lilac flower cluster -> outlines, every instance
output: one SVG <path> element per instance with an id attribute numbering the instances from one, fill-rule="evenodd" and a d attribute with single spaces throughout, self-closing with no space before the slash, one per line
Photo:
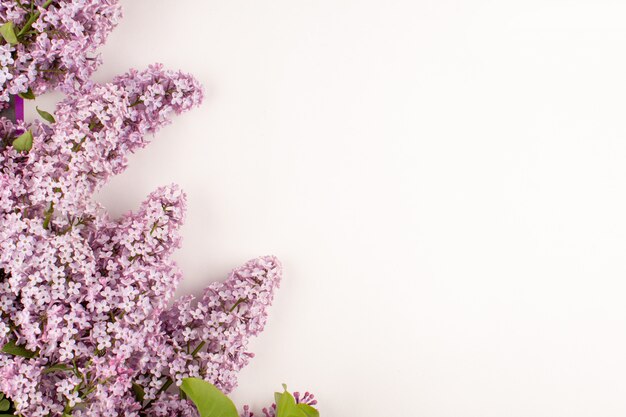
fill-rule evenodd
<path id="1" fill-rule="evenodd" d="M 16 41 L 10 42 L 4 39 L 0 47 L 0 103 L 8 101 L 9 96 L 30 91 L 37 94 L 57 88 L 69 93 L 85 82 L 99 65 L 100 59 L 95 50 L 104 43 L 109 33 L 117 24 L 121 16 L 121 10 L 117 0 L 16 0 L 0 2 L 0 22 L 12 24 Z"/>
<path id="2" fill-rule="evenodd" d="M 180 245 L 179 229 L 184 218 L 185 196 L 177 186 L 162 187 L 150 194 L 137 211 L 114 220 L 91 197 L 111 176 L 125 170 L 128 154 L 148 144 L 146 137 L 167 123 L 169 115 L 187 111 L 202 102 L 202 89 L 189 75 L 153 66 L 143 72 L 133 71 L 104 85 L 87 82 L 57 106 L 54 124 L 0 121 L 0 349 L 0 391 L 11 399 L 16 413 L 28 417 L 62 416 L 91 417 L 150 417 L 197 416 L 194 406 L 170 391 L 186 377 L 201 377 L 228 393 L 236 386 L 236 375 L 252 355 L 246 351 L 248 339 L 264 328 L 267 310 L 281 277 L 281 265 L 273 256 L 255 259 L 234 270 L 224 282 L 211 284 L 199 298 L 185 297 L 171 304 L 173 294 L 182 275 L 169 255 Z M 15 150 L 11 141 L 24 131 L 32 131 L 33 145 L 28 153 Z M 92 5 L 88 0 L 75 3 Z M 313 401 L 306 394 L 303 401 Z"/>

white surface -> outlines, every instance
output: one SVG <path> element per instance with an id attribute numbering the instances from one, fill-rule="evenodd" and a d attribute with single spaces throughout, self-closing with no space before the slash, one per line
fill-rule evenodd
<path id="1" fill-rule="evenodd" d="M 626 310 L 625 306 L 626 246 L 626 4 L 622 1 L 308 0 L 188 1 L 124 0 L 125 18 L 104 50 L 105 64 L 95 78 L 104 81 L 119 73 L 157 61 L 194 73 L 207 87 L 208 99 L 203 107 L 178 119 L 156 137 L 152 146 L 132 158 L 130 169 L 107 186 L 98 198 L 116 214 L 132 209 L 157 185 L 179 182 L 190 195 L 184 246 L 177 256 L 187 276 L 180 293 L 195 292 L 253 256 L 274 253 L 284 261 L 286 275 L 265 332 L 252 344 L 257 357 L 241 375 L 235 401 L 261 407 L 282 384 L 317 392 L 323 417 L 486 417 L 625 416 L 626 412 Z"/>

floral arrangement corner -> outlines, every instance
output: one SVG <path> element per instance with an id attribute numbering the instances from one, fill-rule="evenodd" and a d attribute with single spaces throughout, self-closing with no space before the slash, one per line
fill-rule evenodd
<path id="1" fill-rule="evenodd" d="M 178 231 L 185 217 L 185 194 L 175 184 L 152 191 L 137 211 L 113 219 L 92 197 L 110 178 L 126 169 L 128 155 L 148 144 L 148 136 L 169 122 L 169 116 L 190 110 L 203 102 L 202 86 L 190 75 L 154 65 L 142 71 L 133 70 L 103 85 L 88 80 L 100 61 L 95 53 L 122 14 L 116 0 L 1 0 L 0 5 L 0 103 L 7 116 L 0 119 L 0 414 L 28 417 L 91 417 L 254 416 L 247 405 L 240 414 L 226 395 L 237 385 L 237 372 L 249 362 L 248 339 L 264 330 L 268 307 L 281 280 L 281 263 L 273 256 L 258 257 L 233 270 L 225 281 L 210 284 L 199 297 L 172 298 L 182 275 L 170 255 L 182 243 Z M 291 394 L 286 390 L 275 395 L 275 404 L 262 410 L 264 417 L 319 417 L 312 394 Z M 52 114 L 37 108 L 43 121 L 24 122 L 16 95 L 28 100 L 55 88 L 67 93 Z"/>

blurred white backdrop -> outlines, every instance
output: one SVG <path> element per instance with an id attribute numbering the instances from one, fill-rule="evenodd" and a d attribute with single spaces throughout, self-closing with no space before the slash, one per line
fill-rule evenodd
<path id="1" fill-rule="evenodd" d="M 283 381 L 292 389 L 316 392 L 323 416 L 510 417 L 626 416 L 626 122 L 626 2 L 595 0 L 472 0 L 232 0 L 227 2 L 210 0 L 123 0 L 125 17 L 102 52 L 105 63 L 95 77 L 100 81 L 156 61 L 195 74 L 208 89 L 203 107 L 181 117 L 155 137 L 153 145 L 132 157 L 129 171 L 114 179 L 98 197 L 116 215 L 135 208 L 157 186 L 173 182 L 183 185 L 190 201 L 183 248 L 175 255 L 186 275 L 179 294 L 198 292 L 209 282 L 223 279 L 230 269 L 257 255 L 276 254 L 284 261 L 285 275 L 265 332 L 251 344 L 258 357 L 242 373 L 234 398 L 239 405 L 265 406 Z M 50 110 L 58 94 L 39 98 L 36 104 Z M 34 118 L 34 105 L 29 103 L 28 116 Z"/>

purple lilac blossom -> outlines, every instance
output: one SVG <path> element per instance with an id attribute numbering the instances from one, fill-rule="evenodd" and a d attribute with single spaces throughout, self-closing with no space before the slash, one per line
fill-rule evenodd
<path id="1" fill-rule="evenodd" d="M 132 71 L 104 85 L 87 82 L 57 106 L 54 124 L 0 121 L 0 346 L 12 343 L 30 352 L 29 357 L 0 353 L 0 390 L 15 403 L 16 413 L 29 417 L 72 415 L 76 417 L 198 416 L 192 404 L 169 391 L 185 377 L 200 377 L 228 392 L 236 386 L 236 375 L 253 354 L 247 352 L 247 339 L 263 330 L 271 301 L 281 278 L 281 266 L 276 257 L 257 258 L 234 270 L 224 282 L 211 284 L 199 298 L 185 297 L 171 304 L 181 273 L 169 256 L 181 244 L 178 231 L 184 219 L 185 195 L 176 185 L 159 188 L 149 195 L 138 210 L 114 220 L 91 196 L 114 175 L 125 170 L 128 155 L 147 144 L 146 135 L 154 133 L 169 121 L 169 115 L 187 111 L 202 102 L 202 88 L 191 76 L 155 65 L 144 71 Z M 30 152 L 17 152 L 11 145 L 13 137 L 29 129 L 35 138 Z M 142 400 L 136 394 L 138 386 L 145 393 Z"/>
<path id="2" fill-rule="evenodd" d="M 87 80 L 99 65 L 101 61 L 96 51 L 105 42 L 108 35 L 121 19 L 121 9 L 117 0 L 30 0 L 13 1 L 0 1 L 0 25 L 12 21 L 19 43 L 12 45 L 3 40 L 0 46 L 0 103 L 7 102 L 10 96 L 31 90 L 37 95 L 53 89 L 71 92 Z"/>

